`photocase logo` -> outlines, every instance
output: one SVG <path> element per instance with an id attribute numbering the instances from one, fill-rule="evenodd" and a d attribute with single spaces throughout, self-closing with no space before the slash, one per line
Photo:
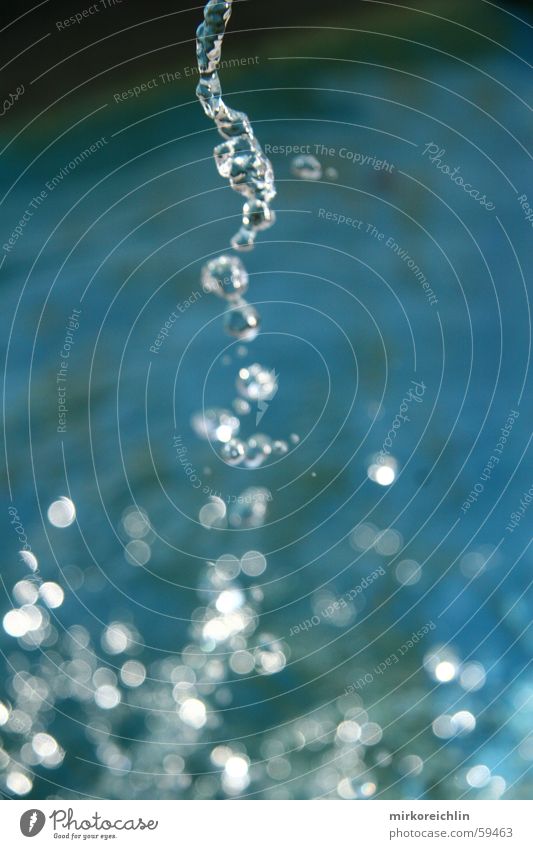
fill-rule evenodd
<path id="1" fill-rule="evenodd" d="M 34 808 L 23 813 L 20 819 L 20 829 L 23 835 L 27 837 L 33 837 L 40 833 L 44 826 L 46 821 L 45 814 L 40 810 Z"/>
<path id="2" fill-rule="evenodd" d="M 272 380 L 273 386 L 271 391 L 268 395 L 258 399 L 257 405 L 256 422 L 256 427 L 258 426 L 269 407 L 269 402 L 276 396 L 278 389 L 278 380 L 279 376 L 274 370 L 272 373 Z"/>

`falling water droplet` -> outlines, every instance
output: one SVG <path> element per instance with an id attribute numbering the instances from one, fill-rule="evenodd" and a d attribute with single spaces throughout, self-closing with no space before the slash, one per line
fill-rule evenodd
<path id="1" fill-rule="evenodd" d="M 221 255 L 207 263 L 203 268 L 201 274 L 202 285 L 205 291 L 215 293 L 220 297 L 224 297 L 230 300 L 234 300 L 245 294 L 248 288 L 248 274 L 240 259 L 226 255 Z"/>
<path id="2" fill-rule="evenodd" d="M 259 334 L 260 320 L 259 314 L 255 308 L 243 300 L 239 300 L 233 308 L 226 312 L 224 320 L 224 326 L 227 333 L 236 338 L 252 341 Z"/>
<path id="3" fill-rule="evenodd" d="M 301 155 L 294 158 L 291 167 L 292 173 L 296 176 L 306 180 L 317 181 L 322 177 L 322 167 L 319 161 L 312 155 Z"/>

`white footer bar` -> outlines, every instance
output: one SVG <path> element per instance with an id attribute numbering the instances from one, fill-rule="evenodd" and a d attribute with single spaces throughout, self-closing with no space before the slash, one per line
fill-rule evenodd
<path id="1" fill-rule="evenodd" d="M 7 847 L 31 846 L 35 849 L 72 844 L 100 846 L 106 844 L 122 849 L 144 846 L 210 849 L 237 849 L 242 846 L 254 849 L 289 849 L 296 847 L 323 849 L 337 846 L 348 849 L 417 848 L 478 846 L 532 849 L 531 801 L 430 802 L 342 801 L 78 801 L 54 801 L 4 801 L 1 811 L 2 844 Z"/>

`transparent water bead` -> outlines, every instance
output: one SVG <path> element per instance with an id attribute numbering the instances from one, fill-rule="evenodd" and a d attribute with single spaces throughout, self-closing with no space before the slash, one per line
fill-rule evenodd
<path id="1" fill-rule="evenodd" d="M 193 415 L 191 419 L 191 425 L 194 431 L 200 438 L 211 441 L 226 443 L 236 436 L 240 427 L 240 421 L 234 414 L 227 410 L 222 408 L 211 408 L 202 412 L 198 412 Z"/>
<path id="2" fill-rule="evenodd" d="M 221 458 L 229 465 L 235 466 L 240 464 L 244 460 L 246 452 L 245 444 L 241 440 L 233 438 L 224 444 L 220 452 Z"/>
<path id="3" fill-rule="evenodd" d="M 291 170 L 294 175 L 303 179 L 316 181 L 322 178 L 322 167 L 319 161 L 312 155 L 299 155 L 293 159 L 291 166 Z"/>
<path id="4" fill-rule="evenodd" d="M 241 300 L 225 313 L 224 322 L 224 327 L 227 333 L 236 338 L 250 341 L 256 338 L 259 332 L 260 326 L 260 316 L 256 309 L 245 301 Z"/>
<path id="5" fill-rule="evenodd" d="M 219 296 L 232 300 L 236 299 L 245 294 L 248 288 L 248 274 L 241 260 L 235 257 L 222 255 L 206 263 L 201 272 L 202 287 L 205 291 L 212 292 Z"/>
<path id="6" fill-rule="evenodd" d="M 254 363 L 249 366 L 240 368 L 236 382 L 236 388 L 240 395 L 249 400 L 269 400 L 276 394 L 278 387 L 276 372 L 266 368 L 258 363 Z"/>
<path id="7" fill-rule="evenodd" d="M 256 468 L 263 464 L 269 457 L 272 453 L 272 441 L 266 434 L 256 434 L 247 439 L 246 448 L 245 465 L 249 468 Z"/>
<path id="8" fill-rule="evenodd" d="M 272 453 L 276 456 L 283 456 L 287 454 L 289 450 L 289 446 L 287 442 L 283 440 L 275 440 L 272 444 Z"/>

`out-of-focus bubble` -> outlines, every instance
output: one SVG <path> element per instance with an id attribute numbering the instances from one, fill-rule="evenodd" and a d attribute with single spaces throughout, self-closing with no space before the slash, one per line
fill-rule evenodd
<path id="1" fill-rule="evenodd" d="M 476 577 L 484 571 L 486 563 L 486 558 L 479 552 L 473 551 L 465 554 L 460 561 L 460 568 L 462 573 L 468 578 L 472 578 Z"/>
<path id="2" fill-rule="evenodd" d="M 137 661 L 129 660 L 122 665 L 120 672 L 120 676 L 123 683 L 128 687 L 135 688 L 143 684 L 146 678 L 146 670 L 143 664 Z"/>
<path id="3" fill-rule="evenodd" d="M 485 765 L 482 764 L 471 767 L 466 774 L 466 780 L 468 785 L 473 788 L 483 788 L 489 783 L 491 776 L 491 770 Z"/>
<path id="4" fill-rule="evenodd" d="M 243 650 L 238 650 L 231 655 L 229 663 L 231 668 L 235 673 L 243 675 L 249 674 L 255 668 L 255 661 L 253 656 L 250 652 Z"/>
<path id="5" fill-rule="evenodd" d="M 407 755 L 400 759 L 399 766 L 400 772 L 405 775 L 415 776 L 419 775 L 423 771 L 424 765 L 423 759 L 416 755 Z"/>
<path id="6" fill-rule="evenodd" d="M 357 792 L 353 785 L 352 781 L 348 778 L 344 778 L 339 781 L 337 788 L 337 793 L 341 799 L 349 800 L 357 798 Z"/>
<path id="7" fill-rule="evenodd" d="M 224 770 L 222 778 L 223 786 L 230 794 L 242 792 L 249 785 L 249 763 L 247 759 L 240 755 L 232 755 L 225 761 Z"/>
<path id="8" fill-rule="evenodd" d="M 232 589 L 224 590 L 218 597 L 215 604 L 217 610 L 221 613 L 225 614 L 232 613 L 240 608 L 244 604 L 245 598 L 241 590 L 234 588 Z"/>
<path id="9" fill-rule="evenodd" d="M 505 793 L 507 786 L 505 779 L 501 776 L 495 775 L 497 776 L 492 776 L 487 786 L 484 794 L 484 798 L 493 799 L 499 799 Z"/>
<path id="10" fill-rule="evenodd" d="M 379 532 L 377 527 L 370 523 L 361 523 L 355 527 L 350 536 L 350 542 L 353 548 L 363 551 L 366 551 L 373 547 Z"/>
<path id="11" fill-rule="evenodd" d="M 30 778 L 26 774 L 17 770 L 8 771 L 6 778 L 6 785 L 10 791 L 19 796 L 25 796 L 31 791 L 33 784 Z"/>
<path id="12" fill-rule="evenodd" d="M 203 527 L 207 529 L 225 526 L 226 512 L 226 506 L 223 500 L 217 496 L 211 496 L 207 504 L 202 506 L 199 512 L 199 520 Z"/>
<path id="13" fill-rule="evenodd" d="M 457 669 L 455 665 L 450 661 L 445 660 L 438 663 L 435 668 L 435 679 L 443 684 L 451 681 L 456 677 Z"/>
<path id="14" fill-rule="evenodd" d="M 233 408 L 238 415 L 248 415 L 251 411 L 251 406 L 248 401 L 242 398 L 236 398 L 232 403 Z"/>
<path id="15" fill-rule="evenodd" d="M 134 539 L 138 539 L 146 536 L 150 530 L 150 522 L 147 512 L 141 508 L 133 507 L 129 507 L 124 512 L 122 516 L 122 525 L 127 535 Z"/>
<path id="16" fill-rule="evenodd" d="M 336 733 L 339 740 L 345 743 L 353 743 L 360 739 L 361 732 L 361 728 L 359 724 L 351 720 L 347 720 L 340 723 Z"/>
<path id="17" fill-rule="evenodd" d="M 47 514 L 49 522 L 55 527 L 60 528 L 64 528 L 69 526 L 75 521 L 76 515 L 76 511 L 74 503 L 68 498 L 64 496 L 51 503 L 48 509 Z"/>
<path id="18" fill-rule="evenodd" d="M 321 179 L 322 175 L 322 167 L 320 162 L 315 156 L 308 154 L 296 156 L 292 161 L 291 166 L 291 170 L 294 176 L 298 177 L 305 180 L 316 181 Z"/>
<path id="19" fill-rule="evenodd" d="M 204 703 L 200 700 L 195 698 L 186 699 L 181 706 L 179 712 L 180 719 L 186 724 L 195 729 L 199 729 L 203 727 L 207 720 L 206 708 Z"/>
<path id="20" fill-rule="evenodd" d="M 283 440 L 274 440 L 272 443 L 272 453 L 276 456 L 283 456 L 287 454 L 289 450 L 289 446 L 287 442 Z"/>
<path id="21" fill-rule="evenodd" d="M 215 766 L 221 767 L 225 766 L 227 762 L 232 755 L 233 754 L 229 746 L 215 746 L 210 755 L 211 763 Z"/>
<path id="22" fill-rule="evenodd" d="M 486 674 L 484 666 L 480 663 L 476 662 L 470 662 L 464 664 L 461 670 L 459 681 L 462 688 L 469 692 L 477 691 L 483 687 L 486 681 Z"/>
<path id="23" fill-rule="evenodd" d="M 39 595 L 47 606 L 52 609 L 61 606 L 64 600 L 64 593 L 61 587 L 56 582 L 44 582 L 39 589 Z"/>
<path id="24" fill-rule="evenodd" d="M 391 528 L 378 532 L 374 546 L 374 547 L 378 554 L 385 556 L 391 556 L 397 553 L 400 549 L 403 543 L 402 535 L 397 531 Z"/>
<path id="25" fill-rule="evenodd" d="M 270 675 L 278 673 L 285 667 L 287 660 L 283 645 L 274 637 L 266 634 L 260 637 L 261 645 L 255 649 L 254 654 L 256 669 L 259 674 Z"/>
<path id="26" fill-rule="evenodd" d="M 377 789 L 377 785 L 373 782 L 364 782 L 361 786 L 360 791 L 363 798 L 369 798 L 375 794 Z"/>
<path id="27" fill-rule="evenodd" d="M 397 476 L 398 468 L 398 464 L 394 457 L 389 455 L 384 458 L 377 455 L 367 468 L 367 475 L 372 481 L 382 486 L 389 486 L 394 482 Z"/>
<path id="28" fill-rule="evenodd" d="M 264 573 L 267 567 L 267 560 L 261 552 L 252 550 L 245 553 L 241 559 L 241 568 L 243 573 L 251 577 L 256 577 Z"/>
<path id="29" fill-rule="evenodd" d="M 455 730 L 451 715 L 444 714 L 437 717 L 433 720 L 432 727 L 433 732 L 439 739 L 448 739 L 455 734 Z"/>
<path id="30" fill-rule="evenodd" d="M 39 594 L 37 585 L 31 581 L 23 580 L 16 583 L 13 588 L 13 595 L 18 604 L 32 604 L 36 602 Z"/>
<path id="31" fill-rule="evenodd" d="M 442 683 L 447 683 L 455 679 L 458 675 L 460 664 L 456 654 L 452 649 L 444 646 L 434 646 L 424 657 L 424 667 L 431 677 L 436 681 Z"/>
<path id="32" fill-rule="evenodd" d="M 451 721 L 455 733 L 459 735 L 465 735 L 473 731 L 476 726 L 476 720 L 474 716 L 470 711 L 463 710 L 453 714 Z"/>
<path id="33" fill-rule="evenodd" d="M 113 622 L 105 629 L 101 640 L 103 649 L 110 654 L 119 654 L 127 650 L 131 642 L 131 633 L 128 627 L 122 623 L 118 622 Z"/>
<path id="34" fill-rule="evenodd" d="M 47 758 L 54 755 L 58 750 L 58 742 L 50 735 L 44 732 L 40 732 L 35 734 L 32 740 L 32 747 L 36 754 L 41 758 Z"/>
<path id="35" fill-rule="evenodd" d="M 127 543 L 124 550 L 124 556 L 127 562 L 135 566 L 144 566 L 151 559 L 151 548 L 144 540 L 138 539 L 134 539 Z"/>
<path id="36" fill-rule="evenodd" d="M 191 419 L 191 425 L 196 435 L 203 439 L 215 442 L 225 443 L 229 441 L 238 434 L 240 427 L 240 422 L 237 416 L 225 409 L 219 408 L 212 408 L 194 414 Z"/>
<path id="37" fill-rule="evenodd" d="M 112 709 L 118 706 L 121 701 L 121 694 L 117 687 L 111 684 L 103 684 L 98 686 L 95 692 L 94 697 L 95 702 L 100 708 L 108 710 Z"/>
<path id="38" fill-rule="evenodd" d="M 38 561 L 35 555 L 31 551 L 25 550 L 19 551 L 19 555 L 24 565 L 28 568 L 33 572 L 37 571 L 38 565 Z"/>
<path id="39" fill-rule="evenodd" d="M 29 629 L 30 624 L 27 614 L 21 609 L 12 609 L 5 614 L 3 618 L 3 628 L 9 636 L 16 637 L 21 637 L 26 634 Z"/>
<path id="40" fill-rule="evenodd" d="M 2 702 L 0 702 L 0 727 L 6 724 L 9 718 L 9 710 L 7 706 Z"/>
<path id="41" fill-rule="evenodd" d="M 381 727 L 377 723 L 371 722 L 367 722 L 362 725 L 360 735 L 360 740 L 364 745 L 371 746 L 376 745 L 381 741 L 383 734 Z"/>
<path id="42" fill-rule="evenodd" d="M 185 767 L 185 763 L 184 759 L 180 756 L 175 754 L 166 755 L 163 760 L 163 766 L 165 770 L 168 774 L 174 774 L 174 775 L 182 773 Z"/>
<path id="43" fill-rule="evenodd" d="M 237 577 L 240 571 L 241 565 L 239 559 L 233 555 L 229 554 L 225 554 L 218 558 L 215 564 L 215 570 L 217 575 L 224 581 L 230 581 Z"/>
<path id="44" fill-rule="evenodd" d="M 419 582 L 422 574 L 422 569 L 420 564 L 414 560 L 407 559 L 399 562 L 396 567 L 395 574 L 399 584 L 406 586 L 411 586 Z"/>

